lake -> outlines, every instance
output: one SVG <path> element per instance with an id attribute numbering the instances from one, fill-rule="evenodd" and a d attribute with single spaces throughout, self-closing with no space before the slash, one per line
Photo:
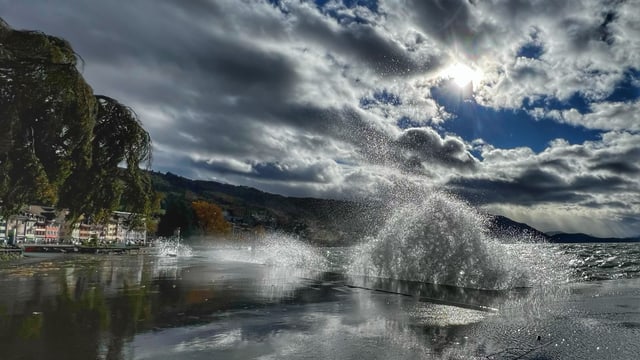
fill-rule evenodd
<path id="1" fill-rule="evenodd" d="M 568 261 L 564 265 L 571 276 L 568 280 L 510 289 L 476 289 L 345 273 L 344 261 L 346 249 L 316 249 L 328 260 L 324 268 L 282 261 L 291 255 L 278 248 L 271 253 L 281 262 L 271 263 L 255 253 L 273 251 L 265 248 L 198 248 L 189 256 L 168 257 L 157 255 L 67 255 L 45 260 L 26 259 L 0 264 L 0 351 L 2 359 L 410 359 L 600 358 L 635 359 L 640 351 L 640 285 L 638 267 L 639 244 L 591 244 L 547 245 L 525 244 L 528 253 L 546 252 L 565 256 Z"/>

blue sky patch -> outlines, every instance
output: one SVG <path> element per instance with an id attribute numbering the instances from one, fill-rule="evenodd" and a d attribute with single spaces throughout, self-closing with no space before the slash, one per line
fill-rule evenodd
<path id="1" fill-rule="evenodd" d="M 405 116 L 403 116 L 396 123 L 398 127 L 404 130 L 406 129 L 413 128 L 417 128 L 425 126 L 427 123 L 423 121 L 421 121 L 415 120 Z"/>
<path id="2" fill-rule="evenodd" d="M 365 7 L 372 11 L 372 12 L 377 13 L 378 11 L 378 0 L 343 0 L 342 2 L 346 8 L 353 8 L 359 6 Z M 331 0 L 315 0 L 315 4 L 320 8 L 322 8 Z"/>
<path id="3" fill-rule="evenodd" d="M 352 16 L 342 13 L 337 12 L 333 9 L 327 8 L 325 7 L 329 0 L 314 0 L 317 7 L 322 13 L 331 17 L 335 19 L 341 23 L 350 23 L 367 24 L 368 20 L 358 16 Z M 364 7 L 375 13 L 379 12 L 378 11 L 378 0 L 343 0 L 342 3 L 345 7 L 350 8 L 354 8 L 358 6 Z"/>
<path id="4" fill-rule="evenodd" d="M 534 43 L 527 43 L 518 50 L 517 56 L 520 57 L 524 57 L 534 59 L 539 59 L 542 55 L 544 53 L 544 49 L 540 44 Z"/>
<path id="5" fill-rule="evenodd" d="M 377 91 L 373 94 L 373 98 L 364 97 L 360 99 L 360 108 L 368 108 L 372 105 L 379 104 L 386 104 L 396 106 L 403 104 L 399 96 L 389 92 L 386 89 L 381 91 Z"/>
<path id="6" fill-rule="evenodd" d="M 549 110 L 565 110 L 576 109 L 582 114 L 590 112 L 590 105 L 587 99 L 579 93 L 575 93 L 565 101 L 561 101 L 554 97 L 546 96 L 533 100 L 530 98 L 524 98 L 522 105 L 522 109 L 531 110 L 535 108 L 543 108 Z"/>
<path id="7" fill-rule="evenodd" d="M 625 72 L 625 76 L 621 82 L 617 84 L 614 90 L 604 101 L 617 102 L 621 102 L 632 101 L 636 100 L 640 98 L 640 71 L 636 69 L 630 69 Z"/>
<path id="8" fill-rule="evenodd" d="M 454 133 L 469 141 L 480 138 L 488 143 L 500 148 L 513 148 L 525 146 L 536 152 L 542 152 L 551 140 L 562 138 L 573 144 L 578 144 L 586 141 L 599 139 L 601 132 L 599 131 L 557 122 L 551 119 L 545 119 L 537 120 L 524 110 L 499 110 L 479 105 L 474 100 L 465 99 L 458 93 L 446 87 L 435 87 L 431 89 L 433 97 L 439 104 L 445 107 L 446 111 L 453 114 L 454 118 L 444 121 L 439 130 L 443 133 Z M 575 95 L 566 103 L 560 102 L 556 99 L 544 99 L 533 101 L 527 100 L 528 106 L 532 108 L 540 106 L 547 108 L 573 108 L 584 109 L 589 107 L 580 95 Z"/>

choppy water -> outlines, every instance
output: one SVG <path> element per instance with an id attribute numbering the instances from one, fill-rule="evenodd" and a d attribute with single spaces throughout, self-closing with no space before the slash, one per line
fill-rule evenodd
<path id="1" fill-rule="evenodd" d="M 597 244 L 565 244 L 547 245 L 549 248 L 556 249 L 557 252 L 570 257 L 570 260 L 568 264 L 576 278 L 588 281 L 593 280 L 611 280 L 629 278 L 636 278 L 640 277 L 640 243 L 607 243 Z"/>

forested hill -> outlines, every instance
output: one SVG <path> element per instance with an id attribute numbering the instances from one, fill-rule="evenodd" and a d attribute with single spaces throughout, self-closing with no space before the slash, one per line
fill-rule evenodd
<path id="1" fill-rule="evenodd" d="M 507 238 L 516 236 L 520 237 L 524 236 L 533 241 L 548 241 L 550 236 L 524 223 L 517 222 L 504 216 L 496 215 L 490 215 L 489 229 L 497 238 Z"/>
<path id="2" fill-rule="evenodd" d="M 345 245 L 352 244 L 370 235 L 375 235 L 384 223 L 385 216 L 390 209 L 385 209 L 385 205 L 372 203 L 366 204 L 347 201 L 307 198 L 288 197 L 264 192 L 250 187 L 229 185 L 211 181 L 192 180 L 170 173 L 150 172 L 154 189 L 164 196 L 163 206 L 166 210 L 167 202 L 178 199 L 187 203 L 197 200 L 204 200 L 217 204 L 225 211 L 236 227 L 248 231 L 257 228 L 280 230 L 298 235 L 308 241 L 324 245 Z M 602 239 L 583 234 L 546 234 L 526 224 L 517 222 L 503 216 L 489 214 L 488 231 L 492 236 L 508 241 L 525 237 L 532 241 L 567 242 L 603 242 L 640 241 L 638 238 L 620 239 Z"/>
<path id="3" fill-rule="evenodd" d="M 249 187 L 224 184 L 212 181 L 191 180 L 171 173 L 150 172 L 154 188 L 164 196 L 163 207 L 171 200 L 179 199 L 188 202 L 198 200 L 205 200 L 216 204 L 228 212 L 228 216 L 236 226 L 248 230 L 260 228 L 280 230 L 299 235 L 309 241 L 329 245 L 350 244 L 359 240 L 364 236 L 374 233 L 380 224 L 383 213 L 377 205 L 335 200 L 287 197 L 268 193 Z"/>
<path id="4" fill-rule="evenodd" d="M 187 203 L 197 200 L 203 200 L 217 204 L 227 212 L 227 217 L 234 223 L 235 227 L 247 231 L 258 228 L 280 230 L 298 235 L 311 242 L 326 245 L 346 245 L 354 243 L 367 236 L 376 234 L 384 223 L 384 219 L 389 210 L 381 203 L 371 203 L 365 204 L 347 201 L 307 198 L 288 197 L 264 192 L 250 187 L 229 185 L 211 181 L 192 180 L 170 173 L 150 172 L 154 188 L 164 196 L 163 209 L 167 207 L 168 203 L 175 200 Z M 488 230 L 498 238 L 507 238 L 521 234 L 527 235 L 534 241 L 548 240 L 546 235 L 525 224 L 515 222 L 503 216 L 491 216 Z"/>

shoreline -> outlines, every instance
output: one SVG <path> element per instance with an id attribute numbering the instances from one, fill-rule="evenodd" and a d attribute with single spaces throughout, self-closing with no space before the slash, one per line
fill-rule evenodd
<path id="1" fill-rule="evenodd" d="M 0 248 L 0 262 L 7 262 L 27 258 L 38 259 L 36 258 L 44 259 L 69 255 L 79 254 L 88 255 L 124 255 L 134 255 L 149 254 L 153 253 L 155 248 L 150 246 L 144 247 L 94 247 L 55 245 L 28 244 L 24 246 Z"/>
<path id="2" fill-rule="evenodd" d="M 9 261 L 18 259 L 22 257 L 23 250 L 18 248 L 0 248 L 0 261 Z"/>

